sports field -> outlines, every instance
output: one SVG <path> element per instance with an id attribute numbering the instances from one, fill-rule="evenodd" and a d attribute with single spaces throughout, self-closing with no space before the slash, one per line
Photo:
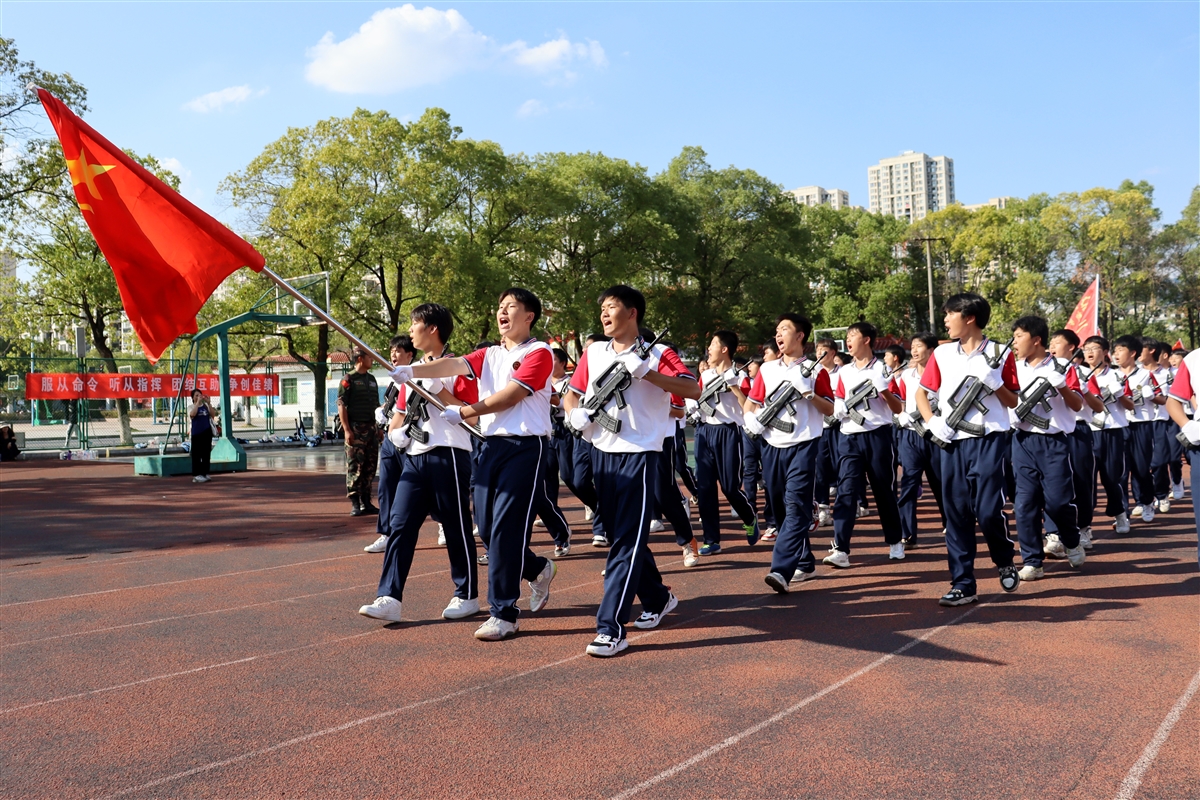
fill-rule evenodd
<path id="1" fill-rule="evenodd" d="M 502 797 L 507 798 L 1196 798 L 1200 791 L 1200 581 L 1190 498 L 1119 540 L 1102 524 L 1082 571 L 1049 561 L 1046 578 L 1005 596 L 981 546 L 981 604 L 948 610 L 936 603 L 949 584 L 931 500 L 923 506 L 924 543 L 903 562 L 889 562 L 875 515 L 862 519 L 849 571 L 818 566 L 819 578 L 782 597 L 764 586 L 768 546 L 733 545 L 693 570 L 684 569 L 671 533 L 657 534 L 652 546 L 680 604 L 658 630 L 633 633 L 629 650 L 608 661 L 585 656 L 600 595 L 604 552 L 589 547 L 579 503 L 562 492 L 577 548 L 561 561 L 546 610 L 522 617 L 519 637 L 502 643 L 479 643 L 471 634 L 484 617 L 449 623 L 438 616 L 452 593 L 445 550 L 435 545 L 436 525 L 426 524 L 404 600 L 404 623 L 388 625 L 357 615 L 356 608 L 374 598 L 381 557 L 361 551 L 374 537 L 374 517 L 350 519 L 339 474 L 257 470 L 194 486 L 188 479 L 135 478 L 130 464 L 34 462 L 0 468 L 0 692 L 0 798 Z M 544 554 L 553 544 L 539 528 L 533 549 Z"/>

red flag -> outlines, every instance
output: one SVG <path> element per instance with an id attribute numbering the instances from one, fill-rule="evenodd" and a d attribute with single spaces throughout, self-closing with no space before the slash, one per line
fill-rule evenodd
<path id="1" fill-rule="evenodd" d="M 258 272 L 266 261 L 251 245 L 169 187 L 85 123 L 56 98 L 39 87 L 38 94 L 60 139 L 80 209 L 102 253 L 113 268 L 125 311 L 150 361 L 154 363 L 180 334 L 197 332 L 196 314 L 226 276 L 245 265 Z"/>
<path id="2" fill-rule="evenodd" d="M 1100 334 L 1098 322 L 1099 288 L 1099 277 L 1097 276 L 1078 302 L 1065 327 L 1077 333 L 1081 341 Z"/>
<path id="3" fill-rule="evenodd" d="M 1173 350 L 1184 350 L 1186 349 L 1183 344 L 1182 340 L 1180 337 L 1172 347 Z"/>

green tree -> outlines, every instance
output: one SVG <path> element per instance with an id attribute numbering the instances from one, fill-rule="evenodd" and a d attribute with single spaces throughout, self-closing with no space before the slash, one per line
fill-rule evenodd
<path id="1" fill-rule="evenodd" d="M 1200 185 L 1192 190 L 1188 205 L 1184 210 L 1179 221 L 1166 227 L 1160 234 L 1160 244 L 1163 270 L 1167 288 L 1162 298 L 1172 310 L 1168 317 L 1172 317 L 1176 327 L 1185 330 L 1189 349 L 1200 346 Z M 1171 343 L 1176 339 L 1168 334 L 1165 338 Z"/>

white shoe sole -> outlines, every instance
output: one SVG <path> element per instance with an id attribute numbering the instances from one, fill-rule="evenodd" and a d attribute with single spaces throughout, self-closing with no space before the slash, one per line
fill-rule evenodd
<path id="1" fill-rule="evenodd" d="M 464 619 L 478 614 L 481 610 L 476 599 L 473 609 L 469 606 L 456 608 L 452 610 L 449 607 L 442 612 L 442 618 L 449 620 L 455 620 Z"/>
<path id="2" fill-rule="evenodd" d="M 365 606 L 359 609 L 359 614 L 370 618 L 388 622 L 398 622 L 402 621 L 401 615 L 386 615 L 382 612 L 378 612 Z"/>
<path id="3" fill-rule="evenodd" d="M 622 639 L 612 645 L 603 646 L 589 645 L 586 650 L 586 653 L 591 656 L 605 658 L 612 657 L 628 648 L 628 640 Z"/>

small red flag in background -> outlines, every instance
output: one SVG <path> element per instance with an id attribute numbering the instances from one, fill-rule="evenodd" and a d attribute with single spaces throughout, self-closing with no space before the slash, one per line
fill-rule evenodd
<path id="1" fill-rule="evenodd" d="M 1099 277 L 1097 276 L 1081 298 L 1065 326 L 1076 333 L 1081 341 L 1093 336 L 1100 334 L 1098 322 L 1099 288 Z"/>
<path id="2" fill-rule="evenodd" d="M 1172 347 L 1173 350 L 1184 350 L 1186 349 L 1183 344 L 1182 340 L 1180 337 Z"/>
<path id="3" fill-rule="evenodd" d="M 53 95 L 39 88 L 37 93 L 60 139 L 81 212 L 99 247 L 113 269 L 126 313 L 148 357 L 153 364 L 180 334 L 197 332 L 196 314 L 224 279 L 243 265 L 259 272 L 266 261 L 251 245 L 177 193 L 85 123 Z"/>

